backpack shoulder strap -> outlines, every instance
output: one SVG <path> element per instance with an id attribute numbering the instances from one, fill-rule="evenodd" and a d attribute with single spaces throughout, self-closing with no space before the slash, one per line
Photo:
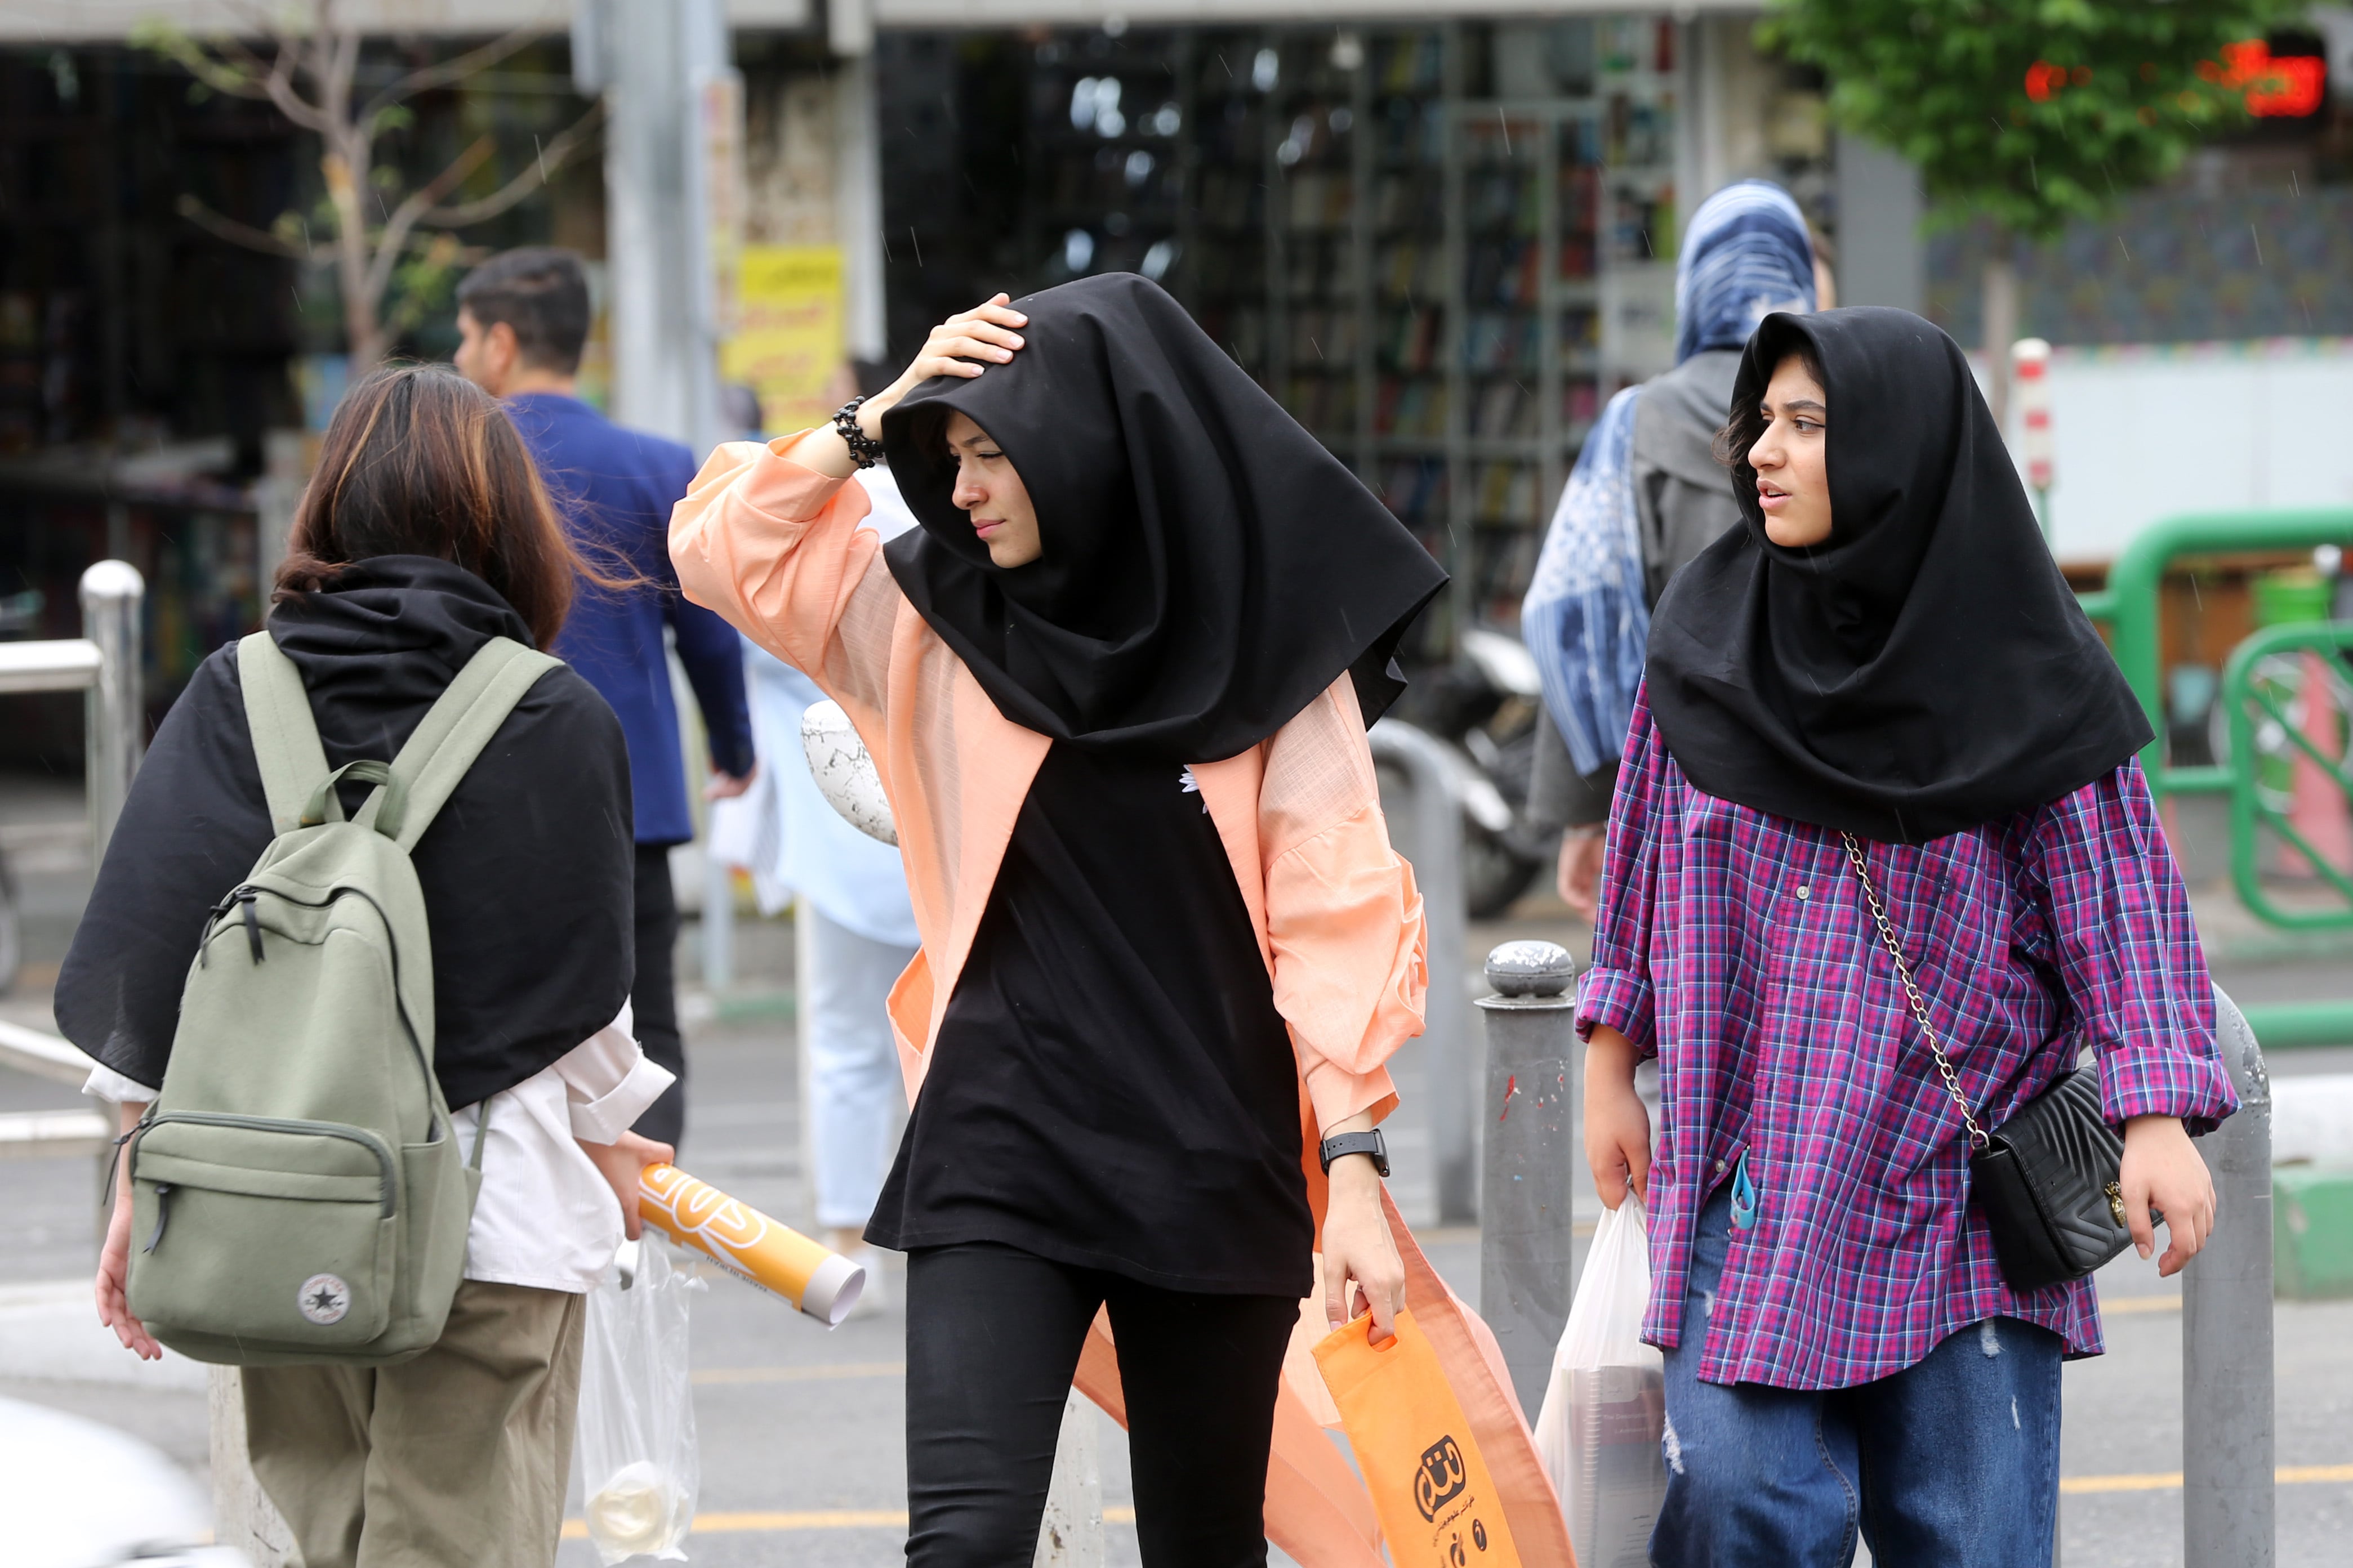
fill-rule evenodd
<path id="1" fill-rule="evenodd" d="M 477 652 L 427 713 L 390 765 L 405 788 L 406 801 L 396 842 L 411 850 L 495 733 L 533 683 L 563 661 L 506 637 L 494 637 Z"/>
<path id="2" fill-rule="evenodd" d="M 238 642 L 238 671 L 248 728 L 275 835 L 294 831 L 309 799 L 330 772 L 311 706 L 298 669 L 266 629 L 248 635 Z"/>

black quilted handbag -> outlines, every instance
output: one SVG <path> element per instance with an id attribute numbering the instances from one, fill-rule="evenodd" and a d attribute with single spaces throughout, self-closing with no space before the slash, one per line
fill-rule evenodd
<path id="1" fill-rule="evenodd" d="M 1970 1168 L 1973 1194 L 1986 1218 L 2002 1273 L 2012 1290 L 2023 1292 L 2084 1277 L 2118 1255 L 2130 1241 L 2120 1186 L 2123 1139 L 2104 1116 L 2095 1075 L 2071 1069 L 1989 1134 L 1981 1129 L 1961 1091 L 1890 921 L 1869 878 L 1861 847 L 1851 834 L 1841 834 L 1849 858 L 1919 1027 L 1930 1047 L 1947 1089 L 1961 1110 L 1972 1151 Z"/>

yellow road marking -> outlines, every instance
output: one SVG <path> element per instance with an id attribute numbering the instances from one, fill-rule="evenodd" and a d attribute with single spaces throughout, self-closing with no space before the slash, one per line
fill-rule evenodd
<path id="1" fill-rule="evenodd" d="M 903 1510 L 817 1510 L 706 1512 L 696 1515 L 691 1532 L 699 1534 L 860 1530 L 906 1530 L 909 1517 Z M 2181 1472 L 2069 1477 L 2060 1482 L 2061 1493 L 2070 1496 L 2176 1489 L 2184 1484 Z M 2353 1484 L 2353 1464 L 2316 1466 L 2282 1466 L 2274 1471 L 2278 1485 L 2323 1484 Z M 1103 1510 L 1105 1523 L 1134 1524 L 1136 1513 L 1132 1506 L 1110 1506 Z M 587 1540 L 586 1523 L 577 1519 L 565 1521 L 562 1534 L 565 1540 Z"/>
<path id="2" fill-rule="evenodd" d="M 2102 1315 L 2171 1311 L 2180 1310 L 2182 1300 L 2180 1296 L 2151 1295 L 2112 1299 L 2103 1298 L 2097 1303 Z"/>
<path id="3" fill-rule="evenodd" d="M 2181 1488 L 2184 1479 L 2182 1472 L 2171 1472 L 2065 1478 L 2060 1482 L 2062 1494 L 2073 1495 L 2170 1489 Z M 2276 1485 L 2346 1483 L 2353 1481 L 2353 1465 L 2282 1466 L 2275 1469 Z"/>
<path id="4" fill-rule="evenodd" d="M 705 1369 L 691 1373 L 691 1382 L 700 1384 L 722 1384 L 847 1380 L 902 1376 L 905 1369 L 902 1362 L 764 1367 Z"/>

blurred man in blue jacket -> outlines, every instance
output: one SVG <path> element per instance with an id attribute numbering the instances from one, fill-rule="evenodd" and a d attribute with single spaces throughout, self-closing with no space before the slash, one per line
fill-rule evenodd
<path id="1" fill-rule="evenodd" d="M 636 1131 L 660 1142 L 681 1142 L 685 1068 L 676 1011 L 673 956 L 680 922 L 666 851 L 695 836 L 663 633 L 668 626 L 700 707 L 709 740 L 712 797 L 742 794 L 755 768 L 739 638 L 717 616 L 682 599 L 666 546 L 670 515 L 698 469 L 694 455 L 684 445 L 614 425 L 575 395 L 575 378 L 590 325 L 590 298 L 581 259 L 571 251 L 535 247 L 502 252 L 471 272 L 459 286 L 458 370 L 504 403 L 535 458 L 554 505 L 586 553 L 645 580 L 645 586 L 616 593 L 583 582 L 554 653 L 566 660 L 605 697 L 622 722 L 631 763 L 637 851 L 635 1020 L 644 1051 L 680 1079 L 637 1123 Z"/>

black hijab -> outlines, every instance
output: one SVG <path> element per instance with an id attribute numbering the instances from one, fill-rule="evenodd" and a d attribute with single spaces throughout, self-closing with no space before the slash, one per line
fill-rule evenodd
<path id="1" fill-rule="evenodd" d="M 2055 567 L 2020 480 L 1959 348 L 1935 325 L 1903 310 L 1872 308 L 1767 316 L 1746 346 L 1731 407 L 1757 405 L 1779 360 L 1806 343 L 1820 362 L 1827 399 L 1827 464 L 1834 527 L 1823 544 L 1793 550 L 1767 538 L 1752 467 L 1736 465 L 1731 481 L 1746 526 L 1726 533 L 1670 583 L 1654 615 L 1648 648 L 1648 701 L 1668 749 L 1694 787 L 1755 809 L 1883 841 L 1919 843 L 2046 804 L 2109 773 L 2153 736 L 2124 678 Z"/>
<path id="2" fill-rule="evenodd" d="M 1021 352 L 976 378 L 936 377 L 915 389 L 881 421 L 894 478 L 920 524 L 884 547 L 889 567 L 913 606 L 969 668 L 1005 717 L 1059 742 L 1208 763 L 1238 753 L 1271 735 L 1347 670 L 1369 725 L 1404 687 L 1391 657 L 1408 624 L 1447 579 L 1426 551 L 1343 466 L 1267 395 L 1159 287 L 1134 274 L 1104 274 L 1017 300 L 1029 318 Z M 967 414 L 1009 458 L 1036 507 L 1045 553 L 1030 565 L 999 570 L 952 496 L 955 475 L 943 437 L 950 410 Z"/>
<path id="3" fill-rule="evenodd" d="M 632 803 L 625 742 L 610 707 L 567 667 L 543 675 L 525 695 L 415 847 L 413 858 L 429 922 L 436 1024 L 435 1069 L 453 1110 L 475 1103 L 541 1071 L 615 1018 L 634 978 Z M 84 1051 L 140 1084 L 160 1087 L 173 1043 L 182 988 L 210 906 L 244 878 L 273 835 L 246 718 L 234 643 L 206 658 L 161 724 L 134 780 L 57 984 L 54 1011 L 62 1032 Z M 329 764 L 393 757 L 460 668 L 494 635 L 532 643 L 525 621 L 483 580 L 448 561 L 379 555 L 347 566 L 330 587 L 276 605 L 269 629 L 301 673 Z"/>

